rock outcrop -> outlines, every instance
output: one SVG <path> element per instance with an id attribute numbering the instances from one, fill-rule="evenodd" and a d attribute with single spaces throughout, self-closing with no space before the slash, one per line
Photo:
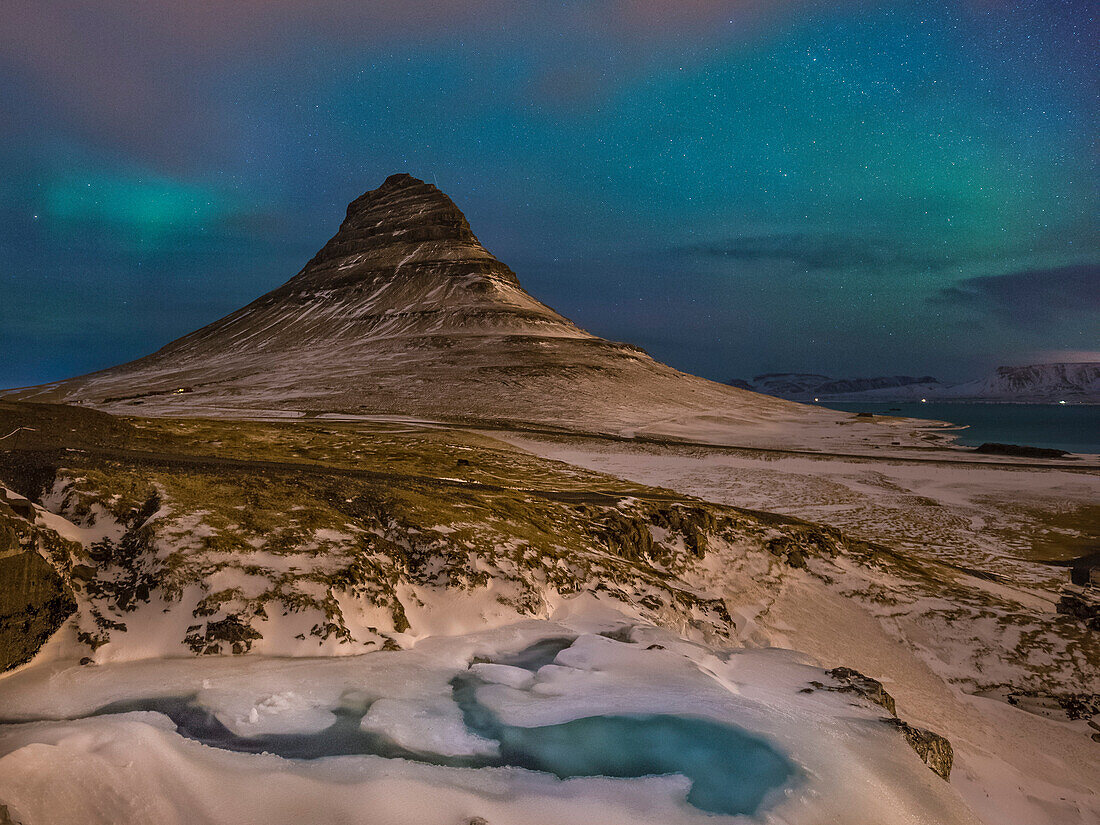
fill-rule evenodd
<path id="1" fill-rule="evenodd" d="M 1086 588 L 1069 588 L 1063 591 L 1056 606 L 1056 610 L 1058 614 L 1069 616 L 1082 622 L 1090 629 L 1100 631 L 1100 588 L 1093 586 Z"/>
<path id="2" fill-rule="evenodd" d="M 944 737 L 928 730 L 915 727 L 895 717 L 882 720 L 897 728 L 904 736 L 908 743 L 916 752 L 927 766 L 945 780 L 949 780 L 953 762 L 953 749 L 949 741 Z"/>
<path id="3" fill-rule="evenodd" d="M 851 668 L 837 667 L 826 672 L 833 681 L 833 685 L 814 680 L 803 692 L 811 693 L 815 690 L 851 694 L 885 709 L 890 713 L 890 717 L 884 717 L 882 721 L 899 730 L 913 749 L 927 766 L 945 780 L 949 779 L 953 761 L 953 748 L 946 737 L 923 728 L 918 728 L 897 717 L 895 700 L 885 689 L 882 683 Z"/>
<path id="4" fill-rule="evenodd" d="M 56 544 L 60 541 L 56 534 L 36 527 L 34 523 L 34 507 L 25 499 L 7 496 L 0 489 L 0 671 L 7 670 L 30 661 L 42 646 L 77 608 L 71 590 L 55 569 L 39 551 L 43 544 Z"/>

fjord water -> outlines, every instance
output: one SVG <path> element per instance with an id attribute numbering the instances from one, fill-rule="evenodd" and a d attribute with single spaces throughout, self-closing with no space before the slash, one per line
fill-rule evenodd
<path id="1" fill-rule="evenodd" d="M 1100 453 L 1100 405 L 1078 404 L 932 403 L 906 402 L 884 403 L 831 402 L 819 405 L 838 410 L 931 419 L 965 425 L 958 433 L 960 445 L 976 446 L 986 442 L 1004 443 L 1057 449 L 1081 453 Z"/>

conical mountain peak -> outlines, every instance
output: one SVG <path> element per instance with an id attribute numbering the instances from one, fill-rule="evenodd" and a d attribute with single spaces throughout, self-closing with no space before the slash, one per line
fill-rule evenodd
<path id="1" fill-rule="evenodd" d="M 734 412 L 740 422 L 766 415 L 785 403 L 711 383 L 656 362 L 636 347 L 610 342 L 586 332 L 528 294 L 512 271 L 482 246 L 456 204 L 436 187 L 407 174 L 397 174 L 351 202 L 338 231 L 306 266 L 286 283 L 226 317 L 170 343 L 150 356 L 100 372 L 20 393 L 25 399 L 77 401 L 128 413 L 136 403 L 148 414 L 236 414 L 259 410 L 329 411 L 547 423 L 574 429 L 632 431 L 644 422 Z"/>
<path id="2" fill-rule="evenodd" d="M 400 173 L 388 177 L 381 186 L 364 194 L 349 204 L 344 227 L 349 224 L 373 228 L 383 232 L 416 233 L 420 238 L 404 238 L 408 240 L 428 239 L 437 240 L 448 239 L 466 243 L 478 243 L 465 217 L 449 197 L 436 187 L 406 173 Z"/>
<path id="3" fill-rule="evenodd" d="M 351 202 L 338 232 L 309 264 L 312 265 L 353 254 L 371 253 L 389 246 L 421 243 L 448 244 L 482 249 L 463 214 L 449 197 L 436 187 L 406 173 L 389 176 L 378 188 L 368 191 Z"/>
<path id="4" fill-rule="evenodd" d="M 208 363 L 210 345 L 223 340 L 231 349 L 231 360 L 268 358 L 278 354 L 289 359 L 324 358 L 336 353 L 357 363 L 392 347 L 414 353 L 490 337 L 594 338 L 525 292 L 513 272 L 482 247 L 459 208 L 440 189 L 406 174 L 395 175 L 352 202 L 337 233 L 295 277 L 236 312 L 163 348 L 149 358 L 179 364 Z"/>

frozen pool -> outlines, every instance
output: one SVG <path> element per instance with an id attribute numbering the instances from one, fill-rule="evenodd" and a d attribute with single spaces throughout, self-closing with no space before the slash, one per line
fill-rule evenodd
<path id="1" fill-rule="evenodd" d="M 562 778 L 585 776 L 635 777 L 681 773 L 693 782 L 686 801 L 700 810 L 720 814 L 751 814 L 757 811 L 768 794 L 787 783 L 794 773 L 791 764 L 765 741 L 730 726 L 704 719 L 675 715 L 591 716 L 556 725 L 528 728 L 502 725 L 491 731 L 499 741 L 502 763 L 547 772 Z"/>
<path id="2" fill-rule="evenodd" d="M 368 706 L 335 709 L 336 721 L 326 729 L 311 733 L 239 736 L 228 729 L 190 697 L 156 698 L 116 703 L 100 709 L 96 715 L 143 710 L 161 712 L 171 718 L 181 735 L 214 747 L 250 753 L 267 752 L 291 759 L 314 759 L 331 756 L 365 754 L 457 767 L 515 766 L 551 774 L 561 778 L 599 776 L 630 778 L 679 773 L 692 781 L 687 801 L 696 808 L 713 814 L 752 814 L 758 811 L 768 795 L 792 781 L 796 772 L 791 762 L 765 740 L 736 727 L 702 718 L 668 714 L 598 715 L 535 728 L 503 724 L 492 711 L 477 700 L 477 689 L 484 683 L 469 672 L 453 679 L 452 691 L 470 731 L 499 742 L 499 755 L 452 757 L 408 751 L 380 734 L 361 730 L 360 722 Z M 572 639 L 547 639 L 498 663 L 535 670 L 552 660 Z"/>

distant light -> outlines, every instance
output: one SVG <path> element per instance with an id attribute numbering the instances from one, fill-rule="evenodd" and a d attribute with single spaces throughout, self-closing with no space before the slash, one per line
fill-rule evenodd
<path id="1" fill-rule="evenodd" d="M 818 402 L 819 400 L 819 398 L 815 397 L 814 400 L 814 402 Z"/>
<path id="2" fill-rule="evenodd" d="M 921 403 L 927 403 L 927 399 L 926 398 L 922 398 L 921 401 Z"/>
<path id="3" fill-rule="evenodd" d="M 1065 405 L 1068 403 L 1064 400 L 1060 400 L 1058 403 L 1061 405 Z"/>

